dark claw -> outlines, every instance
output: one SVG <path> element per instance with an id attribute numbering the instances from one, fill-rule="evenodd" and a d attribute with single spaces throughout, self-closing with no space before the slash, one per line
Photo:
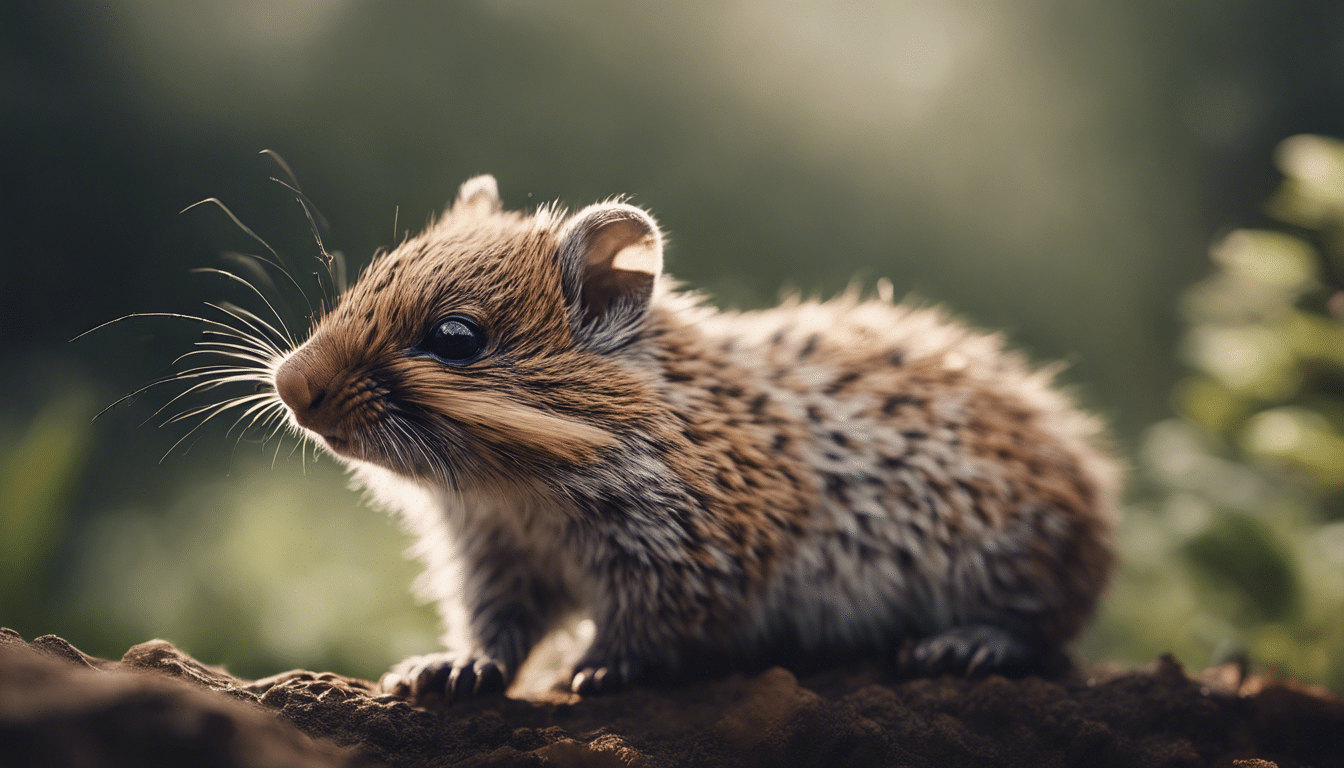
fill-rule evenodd
<path id="1" fill-rule="evenodd" d="M 444 653 L 410 658 L 400 663 L 380 679 L 379 686 L 384 692 L 403 698 L 418 706 L 432 706 L 450 703 L 476 695 L 503 692 L 509 683 L 506 669 L 489 659 L 457 661 L 457 657 L 450 657 Z"/>
<path id="2" fill-rule="evenodd" d="M 474 695 L 503 692 L 506 687 L 506 683 L 504 673 L 497 664 L 487 662 L 478 665 Z"/>
<path id="3" fill-rule="evenodd" d="M 422 700 L 432 696 L 445 697 L 445 687 L 451 669 L 447 664 L 428 664 L 419 672 L 412 687 L 414 699 Z"/>
<path id="4" fill-rule="evenodd" d="M 572 678 L 571 689 L 574 693 L 582 695 L 603 694 L 615 692 L 625 687 L 627 681 L 622 673 L 614 666 L 586 666 L 579 669 Z"/>
<path id="5" fill-rule="evenodd" d="M 454 700 L 467 697 L 474 692 L 477 676 L 473 668 L 468 666 L 454 668 L 448 678 L 447 689 L 449 693 L 446 697 L 450 700 Z"/>

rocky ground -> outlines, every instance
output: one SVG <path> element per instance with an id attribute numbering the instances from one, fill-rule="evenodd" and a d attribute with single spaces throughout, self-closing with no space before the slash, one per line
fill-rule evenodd
<path id="1" fill-rule="evenodd" d="M 646 689 L 587 699 L 557 693 L 536 701 L 490 697 L 428 712 L 373 692 L 371 683 L 330 673 L 292 671 L 252 682 L 196 661 L 162 640 L 133 646 L 120 661 L 95 660 L 54 635 L 26 642 L 11 630 L 0 630 L 0 764 L 21 766 L 532 766 L 940 766 L 1219 766 L 1247 768 L 1344 765 L 1344 698 L 1301 684 L 1220 667 L 1189 676 L 1174 659 L 1162 657 L 1148 670 L 1104 673 L 1069 670 L 1052 679 L 898 679 L 882 668 L 862 666 L 798 676 L 779 668 L 672 688 Z"/>

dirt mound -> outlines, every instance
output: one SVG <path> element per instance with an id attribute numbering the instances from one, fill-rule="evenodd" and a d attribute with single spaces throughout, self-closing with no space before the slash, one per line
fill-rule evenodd
<path id="1" fill-rule="evenodd" d="M 1221 666 L 1191 678 L 1174 659 L 1163 657 L 1150 670 L 1093 675 L 1070 671 L 1056 679 L 896 679 L 878 667 L 856 667 L 802 676 L 778 668 L 675 688 L 647 689 L 584 699 L 559 693 L 540 702 L 491 697 L 430 712 L 373 692 L 370 682 L 329 673 L 293 671 L 251 682 L 201 664 L 162 640 L 133 646 L 119 662 L 93 659 L 53 635 L 26 643 L 13 631 L 0 630 L 0 753 L 6 766 L 137 766 L 141 765 L 276 766 L 388 765 L 395 766 L 850 766 L 1218 766 L 1250 768 L 1344 765 L 1344 699 L 1319 689 Z"/>

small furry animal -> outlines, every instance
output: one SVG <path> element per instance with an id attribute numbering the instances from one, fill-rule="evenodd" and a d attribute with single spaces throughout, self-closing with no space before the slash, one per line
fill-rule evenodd
<path id="1" fill-rule="evenodd" d="M 816 660 L 898 652 L 925 674 L 1019 669 L 1059 649 L 1084 624 L 1109 576 L 1118 472 L 1097 443 L 1100 427 L 995 337 L 972 332 L 936 310 L 903 306 L 849 295 L 824 303 L 790 300 L 772 310 L 715 312 L 663 274 L 663 237 L 649 213 L 622 202 L 602 202 L 571 215 L 547 205 L 532 213 L 504 212 L 493 177 L 481 176 L 462 184 L 456 202 L 427 230 L 377 259 L 300 346 L 272 362 L 274 386 L 297 427 L 348 465 L 359 482 L 419 538 L 413 551 L 427 565 L 418 589 L 438 604 L 446 624 L 445 652 L 406 659 L 383 678 L 383 689 L 423 704 L 505 689 L 540 637 L 574 611 L 592 616 L 596 637 L 567 682 L 579 694 L 609 691 L 642 679 L 675 677 L 778 660 Z"/>

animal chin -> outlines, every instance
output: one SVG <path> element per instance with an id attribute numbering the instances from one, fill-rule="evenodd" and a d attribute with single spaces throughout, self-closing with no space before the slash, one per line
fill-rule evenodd
<path id="1" fill-rule="evenodd" d="M 337 454 L 355 457 L 352 447 L 351 441 L 342 437 L 335 435 L 320 435 L 321 440 L 324 442 L 328 449 Z"/>

